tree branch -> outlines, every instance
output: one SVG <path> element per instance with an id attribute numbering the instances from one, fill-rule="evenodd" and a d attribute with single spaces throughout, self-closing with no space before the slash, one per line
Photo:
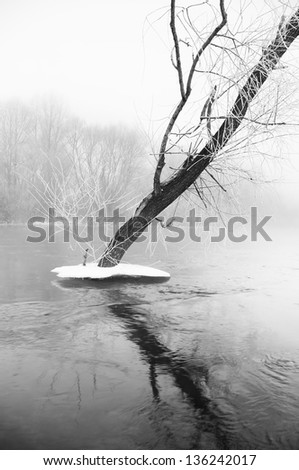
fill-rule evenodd
<path id="1" fill-rule="evenodd" d="M 182 97 L 171 117 L 168 124 L 162 140 L 156 170 L 154 176 L 154 191 L 155 195 L 161 194 L 161 182 L 160 182 L 162 170 L 165 165 L 165 154 L 169 136 L 177 119 L 186 103 L 190 95 L 192 90 L 191 86 L 196 66 L 200 57 L 220 30 L 224 27 L 227 22 L 227 15 L 224 6 L 224 0 L 220 0 L 220 8 L 222 17 L 222 21 L 215 28 L 198 51 L 194 59 L 189 72 L 186 89 L 186 92 L 182 93 L 182 86 L 181 89 L 181 93 Z M 177 35 L 174 21 L 171 21 L 172 32 L 175 44 L 176 54 L 179 54 L 178 38 Z M 177 67 L 179 76 L 180 86 L 182 82 L 182 75 L 181 62 L 178 63 L 178 56 L 180 60 L 180 55 L 177 55 Z M 175 13 L 175 0 L 171 0 L 171 18 Z M 176 46 L 177 41 L 177 48 Z"/>
<path id="2" fill-rule="evenodd" d="M 193 183 L 194 174 L 198 173 L 198 175 L 205 169 L 212 160 L 216 152 L 220 151 L 230 139 L 236 131 L 244 119 L 249 106 L 268 77 L 277 64 L 279 60 L 298 36 L 299 34 L 299 7 L 288 21 L 284 23 L 280 22 L 275 39 L 263 50 L 262 55 L 256 66 L 252 70 L 245 84 L 240 90 L 234 103 L 228 115 L 220 127 L 201 151 L 196 154 L 190 164 L 185 166 L 184 171 L 190 171 L 190 184 Z M 181 172 L 177 173 L 162 185 L 164 186 L 171 184 L 180 176 Z"/>
<path id="3" fill-rule="evenodd" d="M 186 94 L 189 96 L 191 92 L 191 87 L 192 81 L 196 66 L 199 60 L 199 59 L 205 50 L 211 43 L 220 30 L 224 27 L 227 22 L 227 14 L 225 10 L 224 4 L 224 0 L 220 0 L 220 9 L 222 17 L 222 21 L 220 23 L 213 31 L 206 40 L 197 53 L 194 59 L 191 67 L 190 70 L 187 82 L 186 90 Z"/>
<path id="4" fill-rule="evenodd" d="M 234 103 L 220 127 L 199 152 L 194 152 L 194 158 L 187 164 L 171 175 L 167 180 L 160 184 L 160 175 L 164 165 L 165 151 L 169 134 L 175 121 L 183 107 L 188 96 L 186 91 L 184 100 L 179 103 L 168 125 L 161 147 L 162 151 L 159 158 L 154 180 L 154 190 L 143 199 L 136 210 L 134 215 L 120 228 L 112 239 L 99 262 L 99 266 L 112 266 L 118 263 L 128 249 L 151 222 L 159 214 L 195 183 L 197 179 L 213 160 L 218 151 L 223 149 L 243 121 L 249 106 L 281 58 L 299 34 L 299 9 L 286 21 L 281 21 L 275 38 L 263 51 L 257 65 L 252 68 L 245 83 L 238 93 Z M 217 203 L 212 194 L 211 196 L 217 208 Z"/>
<path id="5" fill-rule="evenodd" d="M 175 0 L 171 0 L 171 17 L 170 26 L 173 38 L 175 48 L 176 60 L 176 68 L 178 72 L 179 81 L 181 96 L 183 100 L 185 93 L 183 79 L 182 65 L 181 64 L 180 51 L 179 42 L 176 29 L 175 20 L 176 13 L 175 12 Z"/>

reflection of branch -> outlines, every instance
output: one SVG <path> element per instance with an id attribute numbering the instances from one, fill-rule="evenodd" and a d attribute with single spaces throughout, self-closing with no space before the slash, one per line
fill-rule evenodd
<path id="1" fill-rule="evenodd" d="M 160 400 L 159 390 L 157 382 L 157 379 L 156 364 L 153 358 L 150 361 L 150 382 L 153 394 L 154 399 L 159 402 Z"/>
<path id="2" fill-rule="evenodd" d="M 157 379 L 159 372 L 172 378 L 175 384 L 184 396 L 184 401 L 188 401 L 194 412 L 194 417 L 197 421 L 196 426 L 200 432 L 205 431 L 206 427 L 213 432 L 220 446 L 225 446 L 227 440 L 228 432 L 223 421 L 219 422 L 219 416 L 216 412 L 215 404 L 206 396 L 205 387 L 199 384 L 208 382 L 209 368 L 203 364 L 197 365 L 196 369 L 192 365 L 192 374 L 187 359 L 177 351 L 171 350 L 159 340 L 153 328 L 147 324 L 147 312 L 140 307 L 140 299 L 126 294 L 122 289 L 116 288 L 107 289 L 107 285 L 75 279 L 58 279 L 57 284 L 61 287 L 71 289 L 100 289 L 108 311 L 121 322 L 123 334 L 134 344 L 138 346 L 141 357 L 149 366 L 148 378 L 156 406 L 162 401 L 161 390 L 163 381 L 159 387 Z M 193 378 L 196 373 L 197 378 Z"/>
<path id="3" fill-rule="evenodd" d="M 209 403 L 209 399 L 204 396 L 202 392 L 195 384 L 192 380 L 187 370 L 187 365 L 182 358 L 178 359 L 173 353 L 156 338 L 155 334 L 148 329 L 144 321 L 138 319 L 137 315 L 132 315 L 135 308 L 127 304 L 122 304 L 116 303 L 108 306 L 113 314 L 125 321 L 126 329 L 130 339 L 139 346 L 143 355 L 148 360 L 149 364 L 155 363 L 155 366 L 163 366 L 163 370 L 171 374 L 175 379 L 177 385 L 190 399 L 197 407 L 205 409 Z M 202 365 L 197 371 L 206 378 L 208 372 Z M 140 315 L 140 311 L 134 313 Z"/>
<path id="4" fill-rule="evenodd" d="M 80 377 L 77 371 L 76 372 L 76 380 L 78 397 L 77 403 L 78 411 L 80 411 L 81 407 L 82 398 L 81 389 L 80 381 Z"/>
<path id="5" fill-rule="evenodd" d="M 160 397 L 156 379 L 156 371 L 157 367 L 163 368 L 163 373 L 167 373 L 172 376 L 177 386 L 189 400 L 195 410 L 200 410 L 200 421 L 199 425 L 202 429 L 203 416 L 209 419 L 210 424 L 214 430 L 216 437 L 223 446 L 227 438 L 227 432 L 221 422 L 221 430 L 218 423 L 219 419 L 210 406 L 210 399 L 206 397 L 201 388 L 192 378 L 188 370 L 188 363 L 184 358 L 174 353 L 158 340 L 154 332 L 149 329 L 144 320 L 144 318 L 140 318 L 141 313 L 140 308 L 136 309 L 136 306 L 130 305 L 133 299 L 129 299 L 130 303 L 124 301 L 120 304 L 118 299 L 117 303 L 111 304 L 109 306 L 110 311 L 118 318 L 123 320 L 129 339 L 140 348 L 142 355 L 147 361 L 150 367 L 150 381 L 154 399 L 159 402 Z M 208 369 L 202 365 L 197 367 L 197 372 L 206 382 L 208 375 Z M 115 291 L 118 297 L 120 291 Z"/>
<path id="6" fill-rule="evenodd" d="M 184 360 L 176 358 L 173 353 L 156 338 L 155 334 L 148 329 L 144 321 L 138 319 L 137 313 L 140 317 L 140 311 L 137 312 L 132 305 L 115 303 L 108 306 L 113 314 L 125 321 L 126 330 L 131 340 L 138 345 L 144 357 L 146 357 L 151 366 L 163 366 L 163 370 L 168 372 L 174 377 L 177 384 L 182 391 L 188 395 L 192 402 L 198 406 L 204 408 L 208 405 L 209 401 L 202 393 L 193 382 L 188 373 Z M 207 374 L 207 371 L 203 366 L 198 370 L 205 378 Z M 137 315 L 132 315 L 135 311 Z"/>

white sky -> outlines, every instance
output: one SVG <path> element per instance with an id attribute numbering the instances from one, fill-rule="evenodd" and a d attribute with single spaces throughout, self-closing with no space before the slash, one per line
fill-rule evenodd
<path id="1" fill-rule="evenodd" d="M 164 30 L 161 22 L 150 24 L 169 8 L 170 0 L 0 0 L 0 100 L 19 98 L 25 100 L 47 94 L 57 96 L 76 113 L 87 119 L 103 124 L 122 121 L 131 123 L 152 118 L 163 118 L 169 113 L 169 105 L 173 105 L 179 97 L 176 73 L 170 62 L 169 40 L 170 36 L 168 21 L 164 21 Z M 245 17 L 256 16 L 256 6 L 261 10 L 270 1 L 280 7 L 282 3 L 278 0 L 251 0 L 245 12 Z M 231 18 L 234 10 L 235 0 L 226 0 Z M 185 5 L 193 2 L 182 0 Z"/>
<path id="2" fill-rule="evenodd" d="M 38 96 L 50 94 L 57 96 L 76 114 L 89 121 L 104 125 L 121 122 L 132 124 L 141 122 L 144 129 L 152 119 L 165 118 L 169 112 L 169 105 L 173 105 L 179 96 L 176 73 L 169 61 L 169 49 L 166 44 L 170 36 L 170 31 L 166 28 L 162 35 L 155 30 L 156 24 L 151 27 L 146 20 L 147 15 L 160 8 L 168 8 L 170 0 L 0 0 L 0 101 L 18 98 L 26 101 Z M 298 170 L 297 149 L 294 149 L 295 157 L 293 161 Z M 266 4 L 266 0 L 254 0 L 257 5 Z M 233 7 L 235 0 L 226 0 Z M 273 0 L 278 7 L 282 2 Z M 161 15 L 166 10 L 161 9 Z"/>
<path id="3" fill-rule="evenodd" d="M 132 123 L 140 118 L 140 114 L 151 112 L 152 100 L 163 103 L 165 92 L 169 90 L 166 80 L 160 80 L 164 65 L 170 71 L 169 52 L 157 35 L 145 21 L 147 15 L 158 8 L 169 5 L 165 0 L 0 0 L 0 100 L 14 98 L 29 99 L 37 95 L 50 94 L 56 95 L 60 98 L 82 117 L 102 123 L 123 121 Z M 173 79 L 173 89 L 177 85 Z"/>

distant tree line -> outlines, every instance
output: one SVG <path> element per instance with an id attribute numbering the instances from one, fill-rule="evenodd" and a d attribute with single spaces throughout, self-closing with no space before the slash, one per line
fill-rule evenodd
<path id="1" fill-rule="evenodd" d="M 58 210 L 60 203 L 64 211 L 69 202 L 70 210 L 79 212 L 82 216 L 86 216 L 93 210 L 98 210 L 104 206 L 110 208 L 120 204 L 129 203 L 135 195 L 140 195 L 140 184 L 131 184 L 143 176 L 146 166 L 144 141 L 138 132 L 121 126 L 112 126 L 102 127 L 95 125 L 90 125 L 66 112 L 61 104 L 52 99 L 46 99 L 32 105 L 25 105 L 19 102 L 8 102 L 0 104 L 0 223 L 25 222 L 27 218 L 38 213 L 53 203 Z"/>

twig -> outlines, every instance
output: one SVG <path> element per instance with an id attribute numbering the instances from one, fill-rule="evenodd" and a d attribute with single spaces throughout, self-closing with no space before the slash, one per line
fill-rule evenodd
<path id="1" fill-rule="evenodd" d="M 197 184 L 197 182 L 193 182 L 195 183 L 193 185 L 199 197 L 203 203 L 206 209 L 207 209 L 207 206 L 204 200 L 202 195 L 201 194 Z"/>
<path id="2" fill-rule="evenodd" d="M 227 191 L 219 182 L 207 169 L 205 170 L 207 173 L 217 184 L 224 192 L 228 192 Z"/>
<path id="3" fill-rule="evenodd" d="M 181 95 L 182 99 L 184 99 L 185 93 L 183 79 L 183 75 L 181 62 L 180 53 L 179 42 L 176 29 L 175 22 L 175 15 L 176 17 L 175 8 L 175 0 L 171 0 L 171 17 L 170 26 L 173 38 L 175 50 L 176 58 L 176 68 L 178 72 L 179 82 Z"/>
<path id="4" fill-rule="evenodd" d="M 161 194 L 161 184 L 160 180 L 162 171 L 165 165 L 165 153 L 168 140 L 170 134 L 177 119 L 185 105 L 190 95 L 192 90 L 191 86 L 196 66 L 198 62 L 200 57 L 218 33 L 225 25 L 227 22 L 227 15 L 224 6 L 224 0 L 220 0 L 220 7 L 222 18 L 221 22 L 215 28 L 206 40 L 197 53 L 194 59 L 190 69 L 187 82 L 186 89 L 179 103 L 173 113 L 169 121 L 165 132 L 162 140 L 159 154 L 160 154 L 157 164 L 156 170 L 154 176 L 154 193 L 157 195 Z M 175 0 L 172 0 L 171 4 L 172 8 L 172 16 L 174 11 L 175 5 Z M 178 65 L 178 73 L 180 70 Z M 172 27 L 175 27 L 174 23 Z"/>

